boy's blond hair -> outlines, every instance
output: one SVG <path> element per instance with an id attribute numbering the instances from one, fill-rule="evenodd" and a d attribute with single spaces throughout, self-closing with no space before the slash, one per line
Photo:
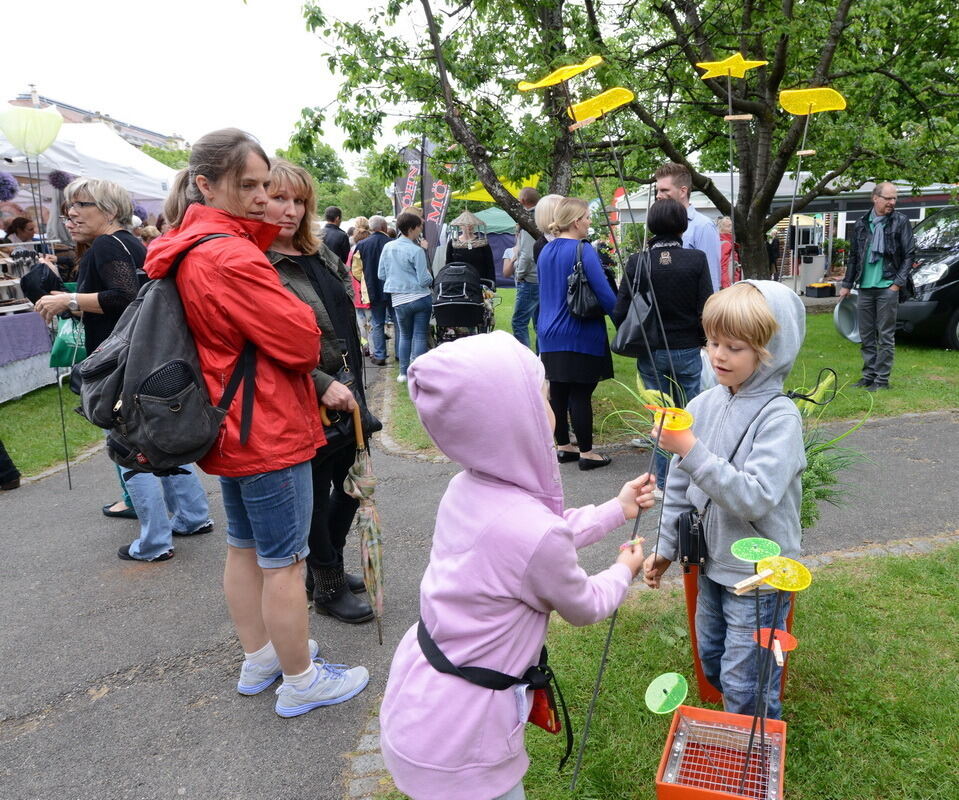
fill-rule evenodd
<path id="1" fill-rule="evenodd" d="M 720 337 L 746 342 L 756 352 L 763 363 L 770 363 L 772 356 L 766 346 L 778 329 L 779 325 L 760 290 L 749 282 L 738 283 L 710 296 L 705 304 L 702 317 L 703 328 L 708 338 L 713 339 Z"/>

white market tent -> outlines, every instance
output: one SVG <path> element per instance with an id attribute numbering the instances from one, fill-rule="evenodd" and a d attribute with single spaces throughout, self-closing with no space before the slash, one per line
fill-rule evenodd
<path id="1" fill-rule="evenodd" d="M 60 170 L 78 177 L 90 177 L 111 180 L 127 189 L 135 201 L 154 213 L 160 210 L 172 184 L 176 171 L 147 155 L 125 140 L 106 123 L 92 123 L 64 123 L 55 141 L 39 158 L 41 182 L 39 186 L 45 207 L 53 199 L 53 190 L 46 178 L 51 171 Z M 25 185 L 28 173 L 25 157 L 0 133 L 0 170 L 14 175 Z M 16 201 L 22 205 L 32 204 L 28 187 L 24 185 Z M 31 170 L 35 173 L 34 159 L 31 157 Z"/>

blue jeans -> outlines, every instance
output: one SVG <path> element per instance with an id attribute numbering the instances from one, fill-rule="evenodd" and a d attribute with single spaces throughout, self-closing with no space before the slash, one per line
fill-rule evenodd
<path id="1" fill-rule="evenodd" d="M 125 487 L 130 497 L 140 523 L 140 537 L 130 545 L 130 555 L 139 560 L 151 560 L 173 548 L 172 530 L 191 533 L 211 522 L 206 494 L 192 466 L 183 466 L 189 474 L 160 477 L 147 473 L 136 473 L 125 481 Z"/>
<path id="2" fill-rule="evenodd" d="M 387 355 L 384 328 L 389 303 L 388 299 L 384 298 L 375 302 L 371 302 L 369 311 L 370 319 L 370 351 L 373 358 L 384 361 Z"/>
<path id="3" fill-rule="evenodd" d="M 308 461 L 297 465 L 269 472 L 239 477 L 220 476 L 222 496 L 228 522 L 227 543 L 236 548 L 256 548 L 258 566 L 264 568 L 279 568 L 288 566 L 304 559 L 309 552 L 308 539 L 313 502 L 312 470 Z"/>
<path id="4" fill-rule="evenodd" d="M 706 576 L 700 575 L 698 579 L 698 598 L 695 620 L 699 654 L 705 676 L 709 682 L 723 694 L 724 707 L 727 712 L 754 715 L 757 698 L 758 665 L 757 656 L 768 652 L 756 643 L 753 637 L 756 627 L 755 595 L 750 594 L 739 597 Z M 770 657 L 769 662 L 772 673 L 767 679 L 768 695 L 766 718 L 781 719 L 780 689 L 782 668 L 777 666 L 774 658 Z M 760 592 L 760 613 L 761 627 L 771 628 L 777 592 Z M 774 627 L 778 630 L 785 630 L 785 622 L 791 602 L 791 595 L 786 594 L 783 598 L 779 616 Z"/>
<path id="5" fill-rule="evenodd" d="M 529 324 L 531 321 L 535 332 L 539 304 L 539 287 L 538 283 L 519 282 L 517 286 L 516 298 L 512 320 L 512 328 L 514 337 L 524 345 L 530 347 Z"/>
<path id="6" fill-rule="evenodd" d="M 429 324 L 432 307 L 432 299 L 430 295 L 426 295 L 411 302 L 394 306 L 393 310 L 396 317 L 396 323 L 398 340 L 398 357 L 400 365 L 400 374 L 405 375 L 412 360 L 426 352 L 428 348 L 428 338 Z"/>
<path id="7" fill-rule="evenodd" d="M 656 390 L 660 384 L 664 393 L 672 397 L 676 407 L 683 407 L 700 392 L 701 366 L 700 348 L 687 348 L 676 350 L 656 349 L 653 353 L 653 363 L 645 354 L 637 359 L 637 367 L 646 389 Z M 669 461 L 668 457 L 657 451 L 655 458 L 655 466 L 658 488 L 664 488 Z M 670 357 L 672 362 L 672 371 L 670 367 Z"/>

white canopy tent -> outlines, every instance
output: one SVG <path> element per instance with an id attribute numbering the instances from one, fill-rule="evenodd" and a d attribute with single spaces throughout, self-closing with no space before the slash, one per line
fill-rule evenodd
<path id="1" fill-rule="evenodd" d="M 44 207 L 48 207 L 53 197 L 53 189 L 46 179 L 51 171 L 60 170 L 78 177 L 92 177 L 114 181 L 129 191 L 135 203 L 139 203 L 152 213 L 159 212 L 172 184 L 175 170 L 147 155 L 121 137 L 107 123 L 64 123 L 53 145 L 39 156 L 40 180 L 39 188 Z M 0 171 L 9 172 L 21 180 L 22 188 L 15 202 L 25 207 L 33 204 L 27 183 L 28 173 L 25 157 L 0 133 Z M 31 158 L 31 172 L 36 173 L 34 158 Z"/>

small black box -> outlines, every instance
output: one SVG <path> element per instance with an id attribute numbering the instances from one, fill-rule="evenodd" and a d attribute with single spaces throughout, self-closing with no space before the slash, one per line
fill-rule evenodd
<path id="1" fill-rule="evenodd" d="M 808 284 L 805 289 L 806 296 L 815 298 L 826 297 L 832 297 L 836 295 L 835 283 L 820 283 L 818 284 Z"/>

